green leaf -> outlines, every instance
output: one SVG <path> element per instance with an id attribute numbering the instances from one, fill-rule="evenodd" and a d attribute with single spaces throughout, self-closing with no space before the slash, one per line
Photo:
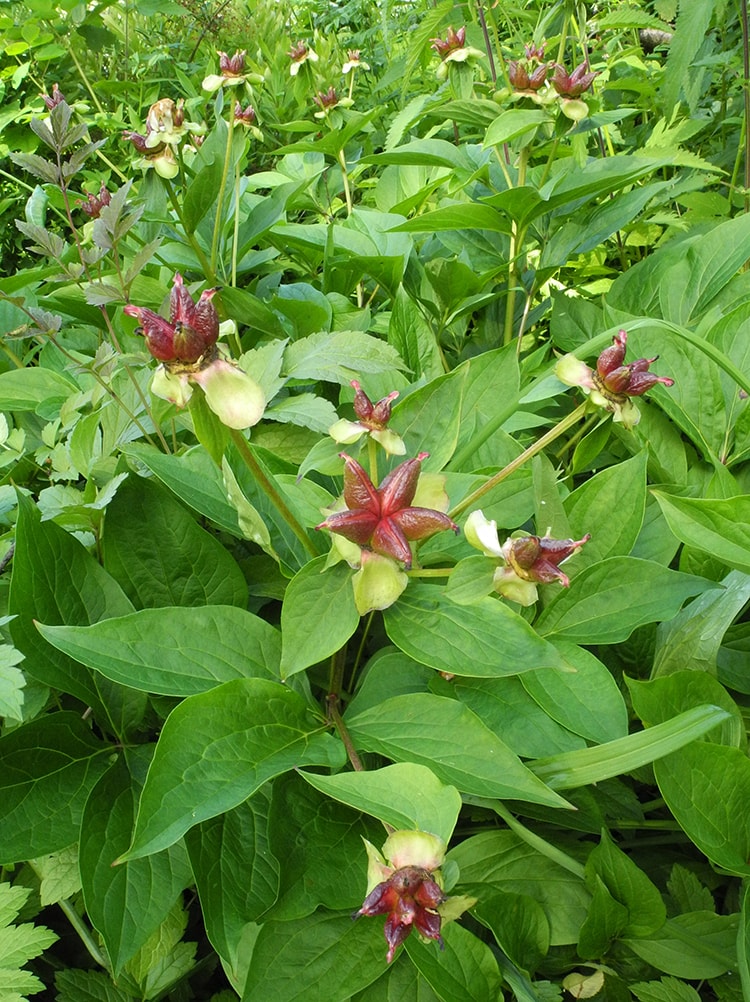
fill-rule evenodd
<path id="1" fill-rule="evenodd" d="M 520 675 L 519 682 L 544 711 L 554 720 L 570 731 L 592 741 L 600 743 L 627 735 L 628 712 L 620 690 L 610 671 L 588 650 L 560 640 L 555 645 L 568 664 L 568 670 L 542 669 Z"/>
<path id="2" fill-rule="evenodd" d="M 750 599 L 750 575 L 741 571 L 732 571 L 721 583 L 724 588 L 712 590 L 700 596 L 668 622 L 660 624 L 657 631 L 657 641 L 652 672 L 653 676 L 662 676 L 687 669 L 716 674 L 718 654 L 725 632 Z"/>
<path id="3" fill-rule="evenodd" d="M 686 498 L 653 491 L 671 530 L 682 542 L 705 552 L 721 562 L 746 573 L 750 572 L 750 494 L 726 499 L 706 499 Z"/>
<path id="4" fill-rule="evenodd" d="M 0 979 L 4 978 L 6 984 L 10 985 L 10 978 L 14 975 L 33 977 L 19 970 L 26 963 L 39 955 L 58 940 L 57 934 L 43 926 L 37 926 L 31 923 L 11 924 L 17 914 L 17 905 L 25 900 L 25 896 L 20 896 L 16 893 L 17 889 L 5 882 L 0 884 L 0 910 L 10 917 L 0 925 Z M 0 980 L 0 997 L 7 998 L 3 991 L 4 983 Z M 40 989 L 30 989 L 35 992 Z"/>
<path id="5" fill-rule="evenodd" d="M 629 987 L 639 1002 L 700 1002 L 700 996 L 694 987 L 672 977 L 666 977 L 657 981 L 636 983 Z"/>
<path id="6" fill-rule="evenodd" d="M 691 912 L 669 919 L 659 931 L 648 938 L 624 940 L 628 947 L 642 959 L 664 973 L 691 980 L 699 980 L 718 977 L 737 968 L 736 943 L 738 923 L 738 915 L 720 916 L 710 912 Z"/>
<path id="7" fill-rule="evenodd" d="M 189 697 L 174 709 L 164 724 L 141 797 L 132 845 L 119 861 L 131 860 L 160 851 L 177 841 L 190 827 L 233 808 L 253 794 L 267 780 L 290 769 L 306 765 L 342 766 L 345 757 L 342 745 L 322 730 L 321 724 L 310 717 L 305 699 L 279 684 L 261 679 L 243 679 L 227 682 L 208 692 Z"/>
<path id="8" fill-rule="evenodd" d="M 509 233 L 511 229 L 511 222 L 505 216 L 489 206 L 478 202 L 460 202 L 420 214 L 414 218 L 393 227 L 393 232 L 405 232 L 428 233 L 441 231 L 462 230 L 469 228 L 494 232 Z"/>
<path id="9" fill-rule="evenodd" d="M 425 693 L 413 693 L 394 697 L 353 717 L 347 716 L 347 728 L 357 746 L 399 761 L 416 762 L 430 768 L 440 780 L 455 787 L 461 792 L 490 798 L 519 800 L 556 807 L 569 806 L 563 799 L 554 794 L 538 781 L 511 751 L 469 708 L 458 701 Z"/>
<path id="10" fill-rule="evenodd" d="M 67 656 L 58 653 L 42 639 L 34 626 L 34 618 L 48 623 L 84 625 L 114 616 L 132 612 L 132 605 L 118 585 L 74 537 L 52 522 L 42 522 L 38 511 L 29 498 L 19 495 L 19 512 L 8 609 L 15 617 L 10 628 L 14 643 L 25 656 L 24 671 L 30 676 L 45 684 L 73 695 L 87 704 L 94 704 L 104 723 L 106 712 L 115 730 L 119 729 L 123 719 L 113 719 L 122 711 L 118 695 L 108 683 L 92 678 L 89 672 Z"/>
<path id="11" fill-rule="evenodd" d="M 228 605 L 245 607 L 247 603 L 247 586 L 242 573 L 236 562 L 216 538 L 204 530 L 172 495 L 153 481 L 131 476 L 108 506 L 102 542 L 103 563 L 137 607 Z"/>
<path id="12" fill-rule="evenodd" d="M 131 1002 L 133 996 L 117 987 L 112 981 L 108 974 L 98 971 L 88 971 L 70 968 L 66 968 L 55 973 L 55 986 L 57 990 L 57 1002 Z"/>
<path id="13" fill-rule="evenodd" d="M 28 411 L 36 411 L 42 404 L 52 400 L 57 401 L 65 400 L 78 390 L 75 384 L 56 371 L 38 366 L 30 366 L 22 369 L 14 369 L 0 374 L 0 410 L 13 412 Z"/>
<path id="14" fill-rule="evenodd" d="M 444 926 L 442 930 L 444 950 L 439 950 L 434 942 L 423 943 L 417 936 L 410 936 L 406 944 L 406 951 L 417 969 L 439 995 L 443 1002 L 493 1002 L 500 997 L 501 977 L 496 958 L 490 948 L 471 932 L 454 922 Z"/>
<path id="15" fill-rule="evenodd" d="M 568 730 L 551 717 L 547 711 L 531 696 L 522 682 L 523 676 L 507 676 L 502 678 L 478 679 L 457 677 L 452 684 L 456 697 L 469 706 L 492 731 L 500 736 L 517 755 L 527 758 L 536 758 L 585 747 L 584 739 Z M 565 710 L 557 709 L 556 716 L 564 715 Z M 550 701 L 544 699 L 545 706 Z"/>
<path id="16" fill-rule="evenodd" d="M 285 352 L 285 369 L 288 376 L 297 379 L 315 379 L 324 380 L 348 386 L 351 380 L 366 374 L 380 373 L 403 368 L 403 363 L 395 349 L 376 337 L 359 331 L 321 331 L 289 344 Z"/>
<path id="17" fill-rule="evenodd" d="M 128 458 L 144 465 L 168 488 L 195 511 L 211 520 L 221 528 L 238 538 L 242 538 L 236 510 L 228 500 L 221 471 L 202 447 L 197 446 L 178 456 L 164 454 L 153 447 L 140 443 L 131 443 L 123 451 Z"/>
<path id="18" fill-rule="evenodd" d="M 625 678 L 634 711 L 646 727 L 661 723 L 683 711 L 702 704 L 712 704 L 727 711 L 728 716 L 722 724 L 705 737 L 707 741 L 743 747 L 745 742 L 745 728 L 742 714 L 738 706 L 725 689 L 715 678 L 705 672 L 685 669 L 666 676 L 660 676 L 647 681 Z"/>
<path id="19" fill-rule="evenodd" d="M 467 471 L 495 465 L 498 457 L 492 448 L 492 441 L 502 437 L 499 433 L 500 427 L 513 413 L 517 406 L 520 383 L 519 365 L 516 351 L 509 345 L 483 354 L 462 364 L 468 371 L 462 394 L 458 441 L 450 465 L 450 470 Z M 503 386 L 503 398 L 498 400 L 498 386 Z M 503 457 L 502 466 L 516 456 Z"/>
<path id="20" fill-rule="evenodd" d="M 346 643 L 358 627 L 360 620 L 354 601 L 351 570 L 348 565 L 340 563 L 324 570 L 327 557 L 321 556 L 307 563 L 290 582 L 285 592 L 281 615 L 282 646 L 281 667 L 282 678 L 286 678 L 332 655 Z"/>
<path id="21" fill-rule="evenodd" d="M 488 127 L 483 142 L 484 147 L 495 146 L 512 141 L 536 130 L 538 126 L 550 121 L 548 114 L 544 110 L 512 108 L 499 115 Z M 534 137 L 528 136 L 527 141 Z"/>
<path id="22" fill-rule="evenodd" d="M 379 769 L 346 773 L 334 776 L 323 776 L 302 771 L 300 775 L 313 787 L 351 807 L 365 812 L 398 829 L 416 829 L 438 835 L 446 844 L 452 835 L 461 806 L 461 798 L 455 787 L 444 785 L 429 768 L 409 763 L 392 765 Z"/>
<path id="23" fill-rule="evenodd" d="M 393 408 L 391 427 L 404 439 L 408 456 L 422 452 L 430 453 L 423 463 L 423 469 L 427 471 L 441 470 L 451 458 L 458 440 L 462 399 L 468 368 L 462 367 L 435 379 L 401 399 Z"/>
<path id="24" fill-rule="evenodd" d="M 105 943 L 115 977 L 164 921 L 184 888 L 192 883 L 192 874 L 184 845 L 179 843 L 157 854 L 113 867 L 114 860 L 129 844 L 140 791 L 153 748 L 141 745 L 127 753 L 95 786 L 87 802 L 82 819 L 80 849 L 80 866 L 86 912 Z"/>
<path id="25" fill-rule="evenodd" d="M 587 879 L 599 878 L 615 900 L 626 908 L 625 922 L 621 930 L 625 936 L 636 937 L 648 936 L 661 928 L 667 918 L 666 908 L 659 890 L 629 856 L 613 843 L 607 832 L 603 830 L 599 844 L 591 852 L 586 863 Z"/>
<path id="26" fill-rule="evenodd" d="M 750 876 L 750 819 L 744 806 L 750 793 L 750 763 L 744 750 L 705 742 L 699 742 L 682 749 L 679 755 L 671 755 L 654 765 L 655 776 L 663 797 L 679 824 L 697 846 L 713 863 L 733 873 L 746 877 Z"/>
<path id="27" fill-rule="evenodd" d="M 750 919 L 749 908 L 750 884 L 745 883 L 742 894 L 741 901 L 740 921 L 738 930 L 737 945 L 737 952 L 739 972 L 744 996 L 750 991 Z"/>
<path id="28" fill-rule="evenodd" d="M 549 950 L 549 924 L 543 909 L 535 899 L 525 894 L 496 892 L 483 896 L 471 912 L 491 931 L 501 949 L 514 964 L 527 971 L 535 971 Z"/>
<path id="29" fill-rule="evenodd" d="M 200 900 L 202 914 L 209 940 L 225 962 L 230 964 L 241 938 L 242 930 L 248 922 L 255 922 L 273 905 L 279 890 L 279 864 L 270 852 L 267 829 L 270 804 L 270 788 L 264 787 L 253 796 L 233 809 L 195 826 L 186 833 L 185 839 Z"/>
<path id="30" fill-rule="evenodd" d="M 585 960 L 598 958 L 606 954 L 612 941 L 620 936 L 628 922 L 628 910 L 610 892 L 599 874 L 594 874 L 589 882 L 592 887 L 592 903 L 585 921 L 581 927 L 577 948 L 578 955 Z"/>
<path id="31" fill-rule="evenodd" d="M 557 863 L 523 841 L 511 831 L 484 831 L 466 839 L 448 853 L 448 860 L 456 863 L 460 870 L 462 889 L 476 887 L 479 891 L 478 898 L 491 891 L 528 895 L 541 905 L 549 923 L 551 947 L 577 942 L 579 930 L 588 910 L 591 898 L 582 878 L 572 874 Z"/>
<path id="32" fill-rule="evenodd" d="M 411 142 L 385 152 L 363 157 L 360 162 L 387 165 L 415 165 L 440 166 L 454 168 L 461 166 L 460 153 L 456 146 L 446 140 L 436 139 L 424 139 Z"/>
<path id="33" fill-rule="evenodd" d="M 385 839 L 382 825 L 369 815 L 355 811 L 317 790 L 296 773 L 290 773 L 274 780 L 273 799 L 269 820 L 269 845 L 280 871 L 278 899 L 265 918 L 289 920 L 299 919 L 321 907 L 352 912 L 362 903 L 367 885 L 367 860 L 362 841 L 363 836 L 379 847 Z"/>
<path id="34" fill-rule="evenodd" d="M 187 232 L 193 233 L 201 221 L 216 202 L 222 178 L 222 162 L 218 159 L 203 165 L 191 179 L 184 193 L 182 202 L 183 224 Z"/>
<path id="35" fill-rule="evenodd" d="M 362 992 L 355 996 L 355 1002 L 440 1002 L 440 998 L 433 990 L 429 984 L 414 966 L 405 958 L 399 962 L 391 964 L 387 973 Z"/>
<path id="36" fill-rule="evenodd" d="M 437 670 L 470 677 L 494 677 L 517 674 L 542 667 L 565 668 L 563 660 L 555 648 L 539 637 L 524 619 L 499 600 L 489 597 L 471 606 L 458 606 L 438 587 L 422 584 L 410 584 L 403 596 L 384 613 L 385 627 L 392 642 L 412 658 Z"/>
<path id="37" fill-rule="evenodd" d="M 109 759 L 112 749 L 95 738 L 86 722 L 75 712 L 62 711 L 44 715 L 0 738 L 0 794 L 4 808 L 0 820 L 0 859 L 7 864 L 58 851 L 77 841 L 84 805 L 91 790 L 110 765 Z"/>
<path id="38" fill-rule="evenodd" d="M 39 632 L 56 648 L 114 681 L 141 691 L 165 695 L 186 696 L 207 691 L 224 682 L 239 678 L 278 678 L 281 640 L 279 633 L 269 624 L 255 615 L 232 606 L 209 606 L 196 609 L 171 608 L 145 609 L 124 617 L 107 620 L 88 627 L 60 627 L 38 624 Z"/>
<path id="39" fill-rule="evenodd" d="M 276 1002 L 296 1002 L 303 997 L 306 1002 L 349 1002 L 353 995 L 379 977 L 386 969 L 386 947 L 380 921 L 363 920 L 353 923 L 350 916 L 319 911 L 312 915 L 292 922 L 269 921 L 263 925 L 254 947 L 242 998 L 244 1002 L 266 999 Z"/>
<path id="40" fill-rule="evenodd" d="M 77 844 L 73 844 L 60 851 L 36 858 L 31 861 L 34 870 L 40 881 L 39 894 L 41 906 L 45 907 L 73 897 L 81 891 L 81 880 L 79 868 L 79 848 Z"/>
<path id="41" fill-rule="evenodd" d="M 686 598 L 698 594 L 712 585 L 704 579 L 670 570 L 654 562 L 626 556 L 613 557 L 586 568 L 572 580 L 569 588 L 559 590 L 540 615 L 535 626 L 542 636 L 559 637 L 579 644 L 614 643 L 626 640 L 638 626 L 671 618 L 679 610 Z"/>
<path id="42" fill-rule="evenodd" d="M 587 532 L 592 537 L 576 557 L 574 572 L 577 576 L 585 567 L 609 557 L 629 554 L 639 535 L 644 519 L 646 499 L 646 470 L 648 453 L 643 451 L 630 459 L 610 467 L 588 479 L 566 499 L 564 505 L 573 537 L 580 538 Z"/>
<path id="43" fill-rule="evenodd" d="M 408 293 L 400 284 L 393 301 L 388 330 L 388 341 L 397 351 L 416 379 L 423 376 L 429 380 L 443 374 L 443 368 L 435 334 Z"/>
<path id="44" fill-rule="evenodd" d="M 23 659 L 24 655 L 9 644 L 0 644 L 0 717 L 8 717 L 19 720 L 23 717 L 24 694 L 23 692 L 26 682 L 23 671 L 16 667 Z"/>
<path id="45" fill-rule="evenodd" d="M 548 785 L 554 789 L 571 789 L 630 772 L 684 747 L 727 719 L 730 714 L 716 706 L 701 705 L 653 727 L 598 746 L 553 756 L 530 763 L 530 768 Z"/>

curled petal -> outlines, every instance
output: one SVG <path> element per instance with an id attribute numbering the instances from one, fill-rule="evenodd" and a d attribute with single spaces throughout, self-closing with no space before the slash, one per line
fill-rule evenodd
<path id="1" fill-rule="evenodd" d="M 369 431 L 371 436 L 389 455 L 404 455 L 406 451 L 406 447 L 402 438 L 394 432 L 386 428 Z"/>
<path id="2" fill-rule="evenodd" d="M 384 932 L 386 940 L 388 944 L 388 950 L 386 956 L 387 963 L 391 963 L 394 958 L 396 949 L 403 943 L 410 933 L 412 928 L 410 924 L 403 925 L 398 916 L 394 913 L 389 916 L 385 923 Z"/>
<path id="3" fill-rule="evenodd" d="M 385 610 L 396 602 L 408 585 L 408 577 L 393 560 L 375 553 L 361 551 L 361 567 L 352 580 L 355 604 L 360 615 L 363 616 L 374 610 Z"/>
<path id="4" fill-rule="evenodd" d="M 587 389 L 592 389 L 596 386 L 593 377 L 593 372 L 590 367 L 573 355 L 564 355 L 556 363 L 555 370 L 556 377 L 569 386 L 577 386 Z"/>
<path id="5" fill-rule="evenodd" d="M 464 526 L 465 537 L 470 544 L 477 549 L 481 550 L 484 555 L 494 557 L 503 557 L 503 550 L 499 541 L 496 521 L 486 519 L 481 510 L 475 510 L 468 517 Z"/>
<path id="6" fill-rule="evenodd" d="M 159 365 L 154 373 L 150 386 L 151 392 L 157 396 L 170 402 L 181 408 L 187 405 L 192 395 L 193 390 L 188 381 L 187 373 L 172 373 L 163 365 Z"/>
<path id="7" fill-rule="evenodd" d="M 203 292 L 195 306 L 192 317 L 191 325 L 200 335 L 206 347 L 215 344 L 219 336 L 219 320 L 216 307 L 212 300 L 218 289 L 210 289 Z"/>
<path id="8" fill-rule="evenodd" d="M 328 433 L 333 440 L 340 444 L 351 444 L 357 441 L 367 430 L 360 422 L 353 422 L 346 419 L 341 419 L 336 422 L 328 429 Z"/>
<path id="9" fill-rule="evenodd" d="M 439 868 L 443 863 L 447 847 L 444 841 L 435 834 L 416 830 L 399 830 L 391 834 L 383 845 L 383 854 L 396 870 L 405 867 L 416 867 L 428 871 L 433 871 Z"/>
<path id="10" fill-rule="evenodd" d="M 192 374 L 191 379 L 202 386 L 208 406 L 226 426 L 240 430 L 257 424 L 263 416 L 265 405 L 265 396 L 260 386 L 249 375 L 239 368 L 222 359 L 218 359 L 199 372 Z"/>
<path id="11" fill-rule="evenodd" d="M 599 356 L 597 360 L 597 370 L 601 377 L 605 377 L 611 372 L 622 365 L 625 357 L 627 341 L 627 331 L 621 330 L 614 336 L 612 346 L 604 350 Z"/>
<path id="12" fill-rule="evenodd" d="M 536 585 L 530 581 L 522 580 L 510 567 L 498 567 L 495 572 L 493 580 L 493 585 L 496 591 L 507 599 L 525 607 L 531 606 L 537 601 L 538 595 Z"/>
<path id="13" fill-rule="evenodd" d="M 414 926 L 419 933 L 426 938 L 438 941 L 442 947 L 441 926 L 441 916 L 437 911 L 425 908 L 418 908 L 414 921 Z"/>

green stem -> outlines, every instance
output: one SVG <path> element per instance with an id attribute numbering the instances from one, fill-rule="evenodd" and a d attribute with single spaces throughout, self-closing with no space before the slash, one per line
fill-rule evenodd
<path id="1" fill-rule="evenodd" d="M 318 557 L 318 552 L 303 527 L 287 505 L 275 484 L 271 481 L 256 459 L 247 441 L 240 431 L 229 428 L 230 436 L 244 462 L 257 481 L 289 526 L 294 534 L 312 557 Z"/>
<path id="2" fill-rule="evenodd" d="M 338 696 L 334 693 L 330 693 L 327 699 L 328 709 L 329 715 L 335 726 L 341 740 L 346 750 L 348 758 L 352 766 L 355 771 L 365 771 L 361 761 L 355 748 L 354 744 L 338 709 Z"/>
<path id="3" fill-rule="evenodd" d="M 377 444 L 368 433 L 368 461 L 370 478 L 374 486 L 377 487 L 379 482 L 378 477 Z"/>
<path id="4" fill-rule="evenodd" d="M 108 970 L 109 966 L 106 959 L 99 949 L 90 931 L 69 901 L 63 898 L 58 904 L 68 920 L 75 930 L 89 954 L 96 963 L 106 970 Z"/>
<path id="5" fill-rule="evenodd" d="M 351 689 L 353 689 L 354 685 L 364 652 L 366 642 L 373 619 L 375 611 L 371 611 L 366 618 L 359 646 L 357 652 L 352 670 L 351 681 Z"/>
<path id="6" fill-rule="evenodd" d="M 240 216 L 240 165 L 238 161 L 235 167 L 234 202 L 234 224 L 232 249 L 231 280 L 231 286 L 236 289 L 237 283 L 237 265 L 239 234 Z"/>
<path id="7" fill-rule="evenodd" d="M 449 512 L 449 517 L 454 519 L 522 466 L 530 459 L 541 451 L 579 421 L 583 416 L 587 405 L 586 400 L 522 453 L 465 498 Z"/>
<path id="8" fill-rule="evenodd" d="M 579 878 L 585 878 L 585 867 L 572 857 L 551 844 L 524 826 L 498 801 L 490 801 L 483 798 L 464 798 L 464 799 L 474 803 L 481 799 L 483 806 L 489 806 L 507 825 L 516 835 L 532 848 Z"/>
<path id="9" fill-rule="evenodd" d="M 508 271 L 508 285 L 503 340 L 503 344 L 509 344 L 513 337 L 513 326 L 518 275 L 517 260 L 525 239 L 525 229 L 513 221 L 511 230 Z M 516 185 L 521 188 L 526 183 L 526 174 L 530 150 L 530 146 L 525 146 L 520 150 Z"/>
<path id="10" fill-rule="evenodd" d="M 212 273 L 216 273 L 219 239 L 221 231 L 224 196 L 230 165 L 232 158 L 234 126 L 235 121 L 234 114 L 234 101 L 232 97 L 229 102 L 229 112 L 227 142 L 222 174 L 218 194 L 214 227 L 212 241 L 210 263 Z"/>

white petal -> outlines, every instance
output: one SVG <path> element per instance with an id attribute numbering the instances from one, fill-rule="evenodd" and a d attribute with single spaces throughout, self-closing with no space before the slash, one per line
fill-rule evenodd
<path id="1" fill-rule="evenodd" d="M 467 541 L 474 547 L 478 549 L 487 556 L 498 557 L 503 557 L 503 551 L 499 541 L 496 521 L 486 519 L 481 510 L 474 510 L 467 519 L 464 528 L 464 534 Z"/>

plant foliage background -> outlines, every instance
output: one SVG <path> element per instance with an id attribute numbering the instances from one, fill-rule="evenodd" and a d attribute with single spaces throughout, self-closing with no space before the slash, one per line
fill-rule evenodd
<path id="1" fill-rule="evenodd" d="M 750 347 L 746 9 L 707 0 L 583 3 L 272 2 L 137 0 L 123 4 L 35 1 L 1 6 L 0 551 L 3 642 L 0 651 L 0 999 L 129 1000 L 407 1000 L 548 1002 L 566 997 L 667 1002 L 750 999 L 748 696 L 750 692 Z M 430 832 L 446 849 L 424 913 L 403 898 L 370 906 L 373 854 L 393 831 Z M 196 358 L 152 357 L 157 327 L 171 344 L 186 324 L 167 320 L 172 289 L 217 310 L 225 381 L 212 392 Z M 584 361 L 584 383 L 621 330 L 627 333 L 627 373 L 607 374 L 614 397 L 562 382 L 561 355 Z M 372 532 L 373 517 L 384 534 L 408 526 L 412 561 Z M 659 372 L 634 415 L 627 380 Z M 229 403 L 249 396 L 257 412 L 226 423 Z M 382 410 L 368 426 L 352 381 Z M 519 538 L 542 548 L 527 564 L 514 563 Z M 549 540 L 567 541 L 548 569 Z M 358 523 L 346 542 L 330 528 Z M 452 519 L 462 531 L 431 533 Z"/>

